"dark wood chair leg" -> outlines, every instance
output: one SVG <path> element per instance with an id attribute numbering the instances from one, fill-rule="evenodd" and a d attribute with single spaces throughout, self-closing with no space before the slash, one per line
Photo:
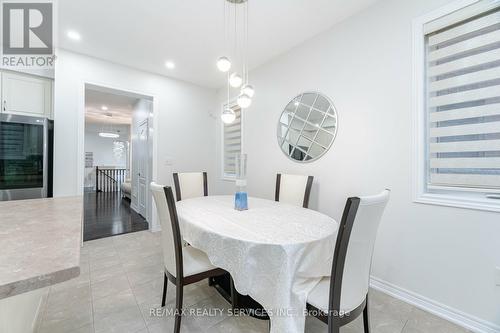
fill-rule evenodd
<path id="1" fill-rule="evenodd" d="M 231 296 L 230 294 L 232 309 L 234 310 L 238 308 L 239 308 L 238 295 L 238 294 L 234 286 L 234 282 L 232 277 L 230 277 L 230 282 Z"/>
<path id="2" fill-rule="evenodd" d="M 330 328 L 329 326 L 328 332 L 329 330 L 329 333 L 340 333 L 340 328 L 338 324 L 332 324 Z"/>
<path id="3" fill-rule="evenodd" d="M 166 274 L 164 274 L 164 278 L 163 293 L 161 306 L 164 307 L 166 302 L 166 298 L 168 282 L 168 279 Z"/>
<path id="4" fill-rule="evenodd" d="M 330 317 L 328 321 L 328 333 L 340 333 L 340 324 L 338 320 L 338 317 Z"/>
<path id="5" fill-rule="evenodd" d="M 182 315 L 183 294 L 183 287 L 184 286 L 179 283 L 176 288 L 176 307 L 175 320 L 174 333 L 179 333 L 180 331 Z"/>
<path id="6" fill-rule="evenodd" d="M 364 329 L 364 333 L 370 333 L 369 315 L 368 310 L 368 299 L 367 297 L 365 307 L 363 311 L 363 317 Z"/>

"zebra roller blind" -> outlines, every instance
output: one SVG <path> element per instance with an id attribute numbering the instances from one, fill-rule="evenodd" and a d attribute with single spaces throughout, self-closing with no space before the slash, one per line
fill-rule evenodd
<path id="1" fill-rule="evenodd" d="M 241 153 L 241 109 L 237 106 L 232 107 L 232 108 L 236 115 L 236 118 L 234 122 L 230 124 L 224 124 L 223 133 L 223 175 L 226 177 L 235 177 L 235 156 Z"/>
<path id="2" fill-rule="evenodd" d="M 424 27 L 426 44 L 426 107 L 428 111 L 427 182 L 429 187 L 450 187 L 476 189 L 500 189 L 500 1 L 484 0 L 429 23 Z"/>

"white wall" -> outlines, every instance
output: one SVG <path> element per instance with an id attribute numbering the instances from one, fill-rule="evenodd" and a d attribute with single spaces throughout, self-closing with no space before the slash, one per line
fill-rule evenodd
<path id="1" fill-rule="evenodd" d="M 215 152 L 215 139 L 213 135 L 215 122 L 209 115 L 214 105 L 215 91 L 180 81 L 136 70 L 97 59 L 58 49 L 56 63 L 55 86 L 55 137 L 54 190 L 55 196 L 70 196 L 82 193 L 84 153 L 83 142 L 84 84 L 89 83 L 154 97 L 154 134 L 157 145 L 153 174 L 157 173 L 155 181 L 167 184 L 172 184 L 172 170 L 182 171 L 205 170 L 213 174 L 214 168 L 213 156 Z"/>
<path id="2" fill-rule="evenodd" d="M 94 166 L 109 166 L 126 168 L 127 162 L 127 156 L 126 152 L 120 157 L 115 156 L 113 153 L 114 142 L 119 141 L 126 142 L 130 141 L 130 125 L 119 126 L 115 125 L 113 127 L 114 130 L 120 130 L 120 138 L 115 139 L 113 138 L 104 138 L 99 136 L 99 133 L 103 127 L 97 124 L 86 124 L 85 129 L 85 145 L 84 143 L 85 152 L 93 152 Z M 108 127 L 109 129 L 109 125 L 102 125 Z"/>
<path id="3" fill-rule="evenodd" d="M 374 256 L 372 275 L 377 278 L 444 305 L 493 327 L 493 323 L 500 326 L 500 287 L 495 286 L 495 266 L 500 266 L 500 215 L 495 213 L 412 203 L 411 179 L 412 124 L 411 106 L 412 62 L 412 19 L 451 1 L 447 0 L 386 0 L 341 23 L 324 33 L 251 72 L 250 80 L 257 90 L 251 108 L 244 111 L 244 149 L 248 154 L 248 187 L 250 195 L 274 199 L 275 173 L 282 172 L 315 175 L 310 207 L 340 220 L 347 197 L 377 193 L 385 188 L 392 188 L 392 196 L 381 225 Z M 321 91 L 332 99 L 339 113 L 339 131 L 331 150 L 318 161 L 308 164 L 293 163 L 280 151 L 276 138 L 276 128 L 279 117 L 286 104 L 299 93 L 307 90 Z M 219 178 L 216 187 L 217 193 L 232 193 L 235 184 L 223 181 Z M 218 166 L 217 171 L 220 176 L 220 121 L 216 133 L 218 149 L 217 156 Z M 225 95 L 222 87 L 216 105 L 219 109 Z"/>

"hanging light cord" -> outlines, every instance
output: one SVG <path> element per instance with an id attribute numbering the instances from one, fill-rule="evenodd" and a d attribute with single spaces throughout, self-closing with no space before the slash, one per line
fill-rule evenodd
<path id="1" fill-rule="evenodd" d="M 236 58 L 238 55 L 238 48 L 237 31 L 237 11 L 236 4 L 233 4 L 234 10 L 234 57 Z"/>
<path id="2" fill-rule="evenodd" d="M 233 59 L 241 59 L 242 79 L 244 86 L 249 86 L 249 68 L 248 64 L 249 38 L 249 0 L 243 2 L 242 8 L 238 10 L 238 3 L 226 0 L 222 0 L 224 3 L 223 13 L 224 17 L 224 31 L 225 49 L 231 49 L 230 43 L 232 38 Z M 227 102 L 228 108 L 230 103 L 230 84 L 229 79 L 232 77 L 228 71 L 227 76 Z M 242 36 L 238 39 L 238 35 L 239 29 Z M 234 24 L 234 29 L 231 29 L 231 24 Z M 235 36 L 230 36 L 232 30 Z M 231 4 L 234 10 L 231 10 Z M 239 24 L 242 27 L 238 27 L 238 22 Z M 233 73 L 237 73 L 235 70 Z"/>
<path id="3" fill-rule="evenodd" d="M 229 79 L 230 75 L 228 70 L 227 77 L 227 106 L 229 109 L 230 98 L 230 94 Z"/>
<path id="4" fill-rule="evenodd" d="M 226 9 L 226 0 L 222 0 L 223 2 L 223 14 L 224 20 L 223 24 L 224 38 L 224 48 L 226 48 L 227 44 L 228 35 L 227 30 L 227 25 L 226 27 L 227 22 Z"/>
<path id="5" fill-rule="evenodd" d="M 249 28 L 248 30 L 249 22 L 249 1 L 247 0 L 245 4 L 245 53 L 245 68 L 246 72 L 245 75 L 246 83 L 247 85 L 249 81 L 249 77 L 248 58 L 248 50 L 249 50 L 248 46 L 248 42 L 249 38 L 248 39 L 248 34 Z"/>
<path id="6" fill-rule="evenodd" d="M 229 38 L 230 32 L 229 34 L 230 16 L 230 6 L 228 9 L 228 1 L 226 0 L 222 0 L 224 5 L 224 36 L 225 42 L 224 42 L 226 50 L 229 51 L 230 47 L 228 47 L 229 45 Z M 227 107 L 229 107 L 230 99 L 229 77 L 229 72 L 228 70 L 226 83 L 227 85 Z"/>
<path id="7" fill-rule="evenodd" d="M 249 1 L 247 1 L 247 31 L 246 35 L 247 41 L 247 80 L 249 80 L 249 69 L 248 65 L 249 57 L 248 53 L 249 47 Z"/>

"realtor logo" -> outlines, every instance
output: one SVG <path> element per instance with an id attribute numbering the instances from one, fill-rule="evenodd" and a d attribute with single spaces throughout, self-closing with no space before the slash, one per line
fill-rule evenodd
<path id="1" fill-rule="evenodd" d="M 30 3 L 17 1 L 0 0 L 2 3 L 1 10 L 2 8 L 2 56 L 1 67 L 14 70 L 19 69 L 40 69 L 53 71 L 55 58 L 54 51 L 54 40 L 53 3 L 49 0 L 40 0 L 45 2 Z"/>
<path id="2" fill-rule="evenodd" d="M 17 54 L 15 55 L 28 54 L 32 55 L 53 54 L 53 3 L 3 3 L 3 54 Z"/>

